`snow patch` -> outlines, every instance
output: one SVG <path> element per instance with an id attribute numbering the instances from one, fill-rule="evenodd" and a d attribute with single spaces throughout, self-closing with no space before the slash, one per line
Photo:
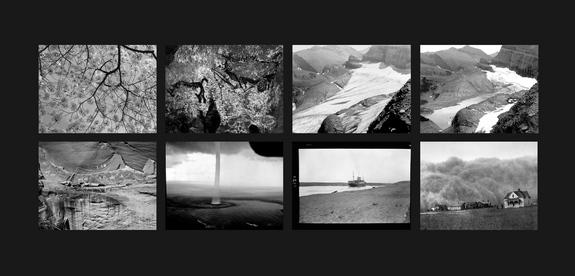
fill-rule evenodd
<path id="1" fill-rule="evenodd" d="M 531 89 L 530 88 L 538 82 L 535 78 L 523 77 L 519 75 L 514 71 L 504 67 L 498 67 L 492 64 L 491 66 L 494 72 L 486 71 L 485 70 L 487 79 L 497 86 L 504 86 L 514 92 Z"/>
<path id="2" fill-rule="evenodd" d="M 394 93 L 400 89 L 410 78 L 411 74 L 403 74 L 396 71 L 390 66 L 381 69 L 382 63 L 366 63 L 359 68 L 350 70 L 352 75 L 348 83 L 337 93 L 322 103 L 302 111 L 293 114 L 293 133 L 313 133 L 318 130 L 323 120 L 328 116 L 341 110 L 346 109 L 363 100 L 377 95 Z M 375 118 L 374 114 L 381 112 L 385 105 L 378 103 L 368 109 L 360 114 L 362 121 L 356 132 L 365 131 L 370 122 L 367 118 Z"/>
<path id="3" fill-rule="evenodd" d="M 497 122 L 498 120 L 498 116 L 510 110 L 514 103 L 512 103 L 500 107 L 493 111 L 489 112 L 480 118 L 480 120 L 477 127 L 475 131 L 476 132 L 490 133 L 494 126 Z"/>
<path id="4" fill-rule="evenodd" d="M 389 97 L 366 109 L 359 114 L 359 117 L 362 118 L 361 122 L 359 123 L 355 133 L 366 133 L 369 127 L 369 126 L 377 117 L 380 114 L 391 99 L 391 97 Z"/>

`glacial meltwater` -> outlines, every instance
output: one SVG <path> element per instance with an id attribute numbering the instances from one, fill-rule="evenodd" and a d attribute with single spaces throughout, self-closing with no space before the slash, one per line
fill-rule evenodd
<path id="1" fill-rule="evenodd" d="M 515 72 L 507 68 L 499 67 L 492 65 L 493 72 L 489 71 L 485 71 L 487 79 L 493 83 L 496 89 L 494 93 L 485 94 L 464 100 L 460 102 L 456 105 L 434 110 L 433 113 L 425 116 L 438 125 L 441 129 L 445 129 L 449 127 L 454 117 L 458 111 L 471 105 L 479 103 L 489 98 L 498 94 L 509 94 L 524 90 L 530 89 L 537 81 L 536 79 L 527 77 L 522 77 Z M 482 128 L 486 128 L 487 121 L 482 124 Z M 489 121 L 491 117 L 489 117 L 484 119 Z M 489 129 L 497 122 L 495 121 Z M 504 112 L 500 112 L 495 118 L 500 114 Z"/>
<path id="2" fill-rule="evenodd" d="M 450 127 L 452 121 L 454 117 L 458 111 L 471 105 L 479 103 L 491 97 L 496 94 L 486 94 L 468 99 L 462 101 L 456 105 L 443 108 L 432 111 L 434 112 L 425 116 L 438 125 L 442 130 Z"/>

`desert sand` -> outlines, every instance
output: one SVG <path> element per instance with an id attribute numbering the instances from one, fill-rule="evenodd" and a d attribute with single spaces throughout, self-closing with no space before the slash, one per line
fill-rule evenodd
<path id="1" fill-rule="evenodd" d="M 409 211 L 410 193 L 409 182 L 400 182 L 396 184 L 391 184 L 366 190 L 352 191 L 327 194 L 318 194 L 300 197 L 299 210 L 300 213 L 299 218 L 299 223 L 409 223 Z"/>

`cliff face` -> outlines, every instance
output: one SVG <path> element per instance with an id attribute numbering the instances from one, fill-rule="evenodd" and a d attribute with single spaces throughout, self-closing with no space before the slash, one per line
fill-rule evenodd
<path id="1" fill-rule="evenodd" d="M 410 132 L 411 126 L 411 85 L 409 79 L 402 88 L 396 93 L 378 116 L 369 126 L 367 133 L 406 133 Z"/>
<path id="2" fill-rule="evenodd" d="M 527 93 L 523 95 L 513 107 L 507 112 L 501 115 L 497 123 L 493 128 L 492 133 L 538 133 L 538 84 L 535 84 Z"/>
<path id="3" fill-rule="evenodd" d="M 378 45 L 374 45 L 364 54 L 363 59 L 364 61 L 375 62 L 383 62 L 387 65 L 393 65 L 400 69 L 409 69 L 411 60 L 411 50 L 409 46 L 396 46 Z"/>
<path id="4" fill-rule="evenodd" d="M 537 77 L 538 73 L 538 45 L 503 45 L 501 49 L 497 55 L 491 62 L 496 65 L 507 67 L 515 71 L 520 75 L 526 77 Z"/>

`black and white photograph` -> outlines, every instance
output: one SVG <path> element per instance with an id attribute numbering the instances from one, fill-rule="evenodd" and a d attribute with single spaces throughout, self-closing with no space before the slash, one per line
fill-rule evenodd
<path id="1" fill-rule="evenodd" d="M 166 123 L 166 132 L 172 133 L 283 133 L 283 45 L 173 45 L 166 47 L 166 101 L 165 119 Z"/>
<path id="2" fill-rule="evenodd" d="M 293 133 L 408 133 L 411 128 L 411 47 L 407 45 L 293 45 L 292 73 L 293 87 L 292 95 Z"/>
<path id="3" fill-rule="evenodd" d="M 156 230 L 156 142 L 112 142 L 94 141 L 92 142 L 39 142 L 38 195 L 39 202 L 38 211 L 38 227 L 43 230 Z"/>
<path id="4" fill-rule="evenodd" d="M 320 143 L 313 145 L 297 146 L 297 164 L 294 168 L 297 172 L 296 176 L 297 184 L 297 211 L 299 224 L 410 224 L 410 159 L 411 151 L 408 143 L 404 143 L 383 147 L 375 145 L 363 145 L 359 148 L 349 147 L 344 143 L 338 146 L 328 143 Z"/>
<path id="5" fill-rule="evenodd" d="M 39 133 L 156 133 L 157 56 L 155 45 L 38 45 L 39 111 Z"/>
<path id="6" fill-rule="evenodd" d="M 420 106 L 421 133 L 539 133 L 538 63 L 539 45 L 421 45 Z"/>
<path id="7" fill-rule="evenodd" d="M 537 142 L 421 142 L 420 226 L 422 230 L 538 230 L 538 159 Z"/>
<path id="8" fill-rule="evenodd" d="M 217 142 L 169 142 L 166 146 L 166 177 L 167 193 L 166 208 L 167 230 L 192 229 L 250 229 L 255 230 L 282 229 L 283 225 L 283 144 L 279 142 Z"/>

